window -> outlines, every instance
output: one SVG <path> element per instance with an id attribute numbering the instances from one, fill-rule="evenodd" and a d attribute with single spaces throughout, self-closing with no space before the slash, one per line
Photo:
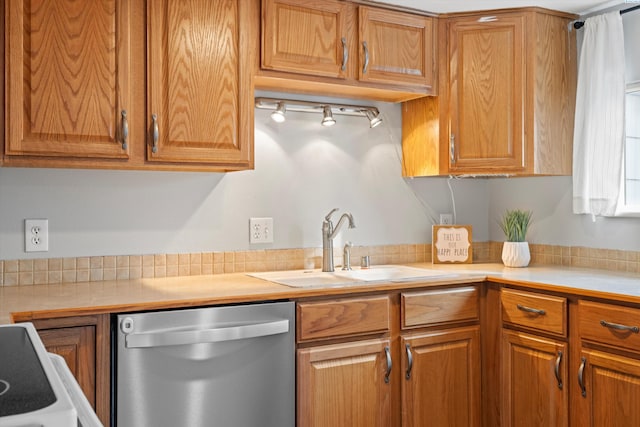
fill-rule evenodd
<path id="1" fill-rule="evenodd" d="M 626 137 L 624 158 L 625 158 L 622 188 L 620 201 L 618 209 L 620 215 L 640 212 L 640 81 L 633 83 L 627 84 L 625 114 L 625 125 Z"/>

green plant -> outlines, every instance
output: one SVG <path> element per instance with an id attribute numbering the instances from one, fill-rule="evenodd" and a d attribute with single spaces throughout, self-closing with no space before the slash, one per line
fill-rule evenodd
<path id="1" fill-rule="evenodd" d="M 516 209 L 513 210 L 507 210 L 504 214 L 499 222 L 499 224 L 506 237 L 506 240 L 510 242 L 525 242 L 526 236 L 532 215 L 532 211 L 527 211 Z"/>

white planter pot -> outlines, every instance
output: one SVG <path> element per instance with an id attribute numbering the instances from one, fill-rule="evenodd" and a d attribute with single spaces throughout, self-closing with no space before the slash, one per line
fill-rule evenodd
<path id="1" fill-rule="evenodd" d="M 510 267 L 527 267 L 530 261 L 530 252 L 528 242 L 504 242 L 502 253 L 502 260 L 505 266 Z"/>

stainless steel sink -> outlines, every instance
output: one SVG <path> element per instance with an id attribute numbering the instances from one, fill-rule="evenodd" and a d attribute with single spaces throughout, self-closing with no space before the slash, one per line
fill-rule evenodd
<path id="1" fill-rule="evenodd" d="M 390 265 L 381 265 L 363 269 L 357 269 L 346 271 L 323 272 L 318 270 L 296 270 L 255 273 L 249 273 L 247 275 L 287 286 L 304 288 L 317 287 L 334 287 L 391 282 L 434 280 L 459 275 L 453 273 L 421 268 Z"/>

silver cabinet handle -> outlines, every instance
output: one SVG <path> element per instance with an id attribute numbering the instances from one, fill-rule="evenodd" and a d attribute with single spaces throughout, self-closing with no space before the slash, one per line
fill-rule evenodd
<path id="1" fill-rule="evenodd" d="M 368 45 L 366 41 L 364 41 L 362 42 L 364 53 L 364 59 L 363 74 L 366 74 L 368 70 L 369 62 L 369 54 Z"/>
<path id="2" fill-rule="evenodd" d="M 583 357 L 581 359 L 581 363 L 578 372 L 578 381 L 581 391 L 582 396 L 586 398 L 586 387 L 584 383 L 584 370 L 586 366 L 586 359 L 587 358 Z"/>
<path id="3" fill-rule="evenodd" d="M 406 344 L 405 347 L 406 352 L 407 356 L 407 363 L 408 363 L 406 372 L 405 376 L 406 380 L 410 380 L 413 363 L 413 358 L 410 346 L 410 344 Z"/>
<path id="4" fill-rule="evenodd" d="M 145 348 L 167 346 L 173 346 L 220 342 L 253 338 L 280 334 L 289 332 L 289 320 L 284 319 L 277 321 L 222 328 L 178 331 L 155 332 L 145 333 L 133 333 L 126 336 L 125 344 L 127 348 Z"/>
<path id="5" fill-rule="evenodd" d="M 392 368 L 392 360 L 390 352 L 390 349 L 387 345 L 384 349 L 386 357 L 387 368 L 385 373 L 384 382 L 388 384 L 390 380 L 390 376 Z"/>
<path id="6" fill-rule="evenodd" d="M 127 151 L 128 143 L 129 129 L 128 125 L 127 114 L 126 110 L 122 110 L 121 114 L 122 126 L 122 149 Z"/>
<path id="7" fill-rule="evenodd" d="M 521 305 L 522 304 L 517 304 L 517 309 L 522 311 L 525 312 L 536 314 L 541 316 L 546 314 L 545 310 L 533 308 Z"/>
<path id="8" fill-rule="evenodd" d="M 451 164 L 455 164 L 455 135 L 453 134 L 451 134 L 450 139 L 450 158 Z"/>
<path id="9" fill-rule="evenodd" d="M 343 49 L 343 53 L 341 70 L 345 72 L 347 64 L 349 58 L 348 51 L 347 41 L 345 37 L 342 37 L 341 40 Z"/>
<path id="10" fill-rule="evenodd" d="M 608 322 L 604 320 L 601 320 L 600 323 L 603 327 L 608 327 L 606 328 L 614 329 L 620 331 L 636 333 L 636 334 L 640 332 L 640 328 L 637 326 L 630 326 L 614 323 Z"/>
<path id="11" fill-rule="evenodd" d="M 563 353 L 562 351 L 558 351 L 558 355 L 556 359 L 555 366 L 555 376 L 558 384 L 558 388 L 562 390 L 563 388 L 563 384 L 562 379 L 560 375 L 560 366 L 562 361 Z"/>
<path id="12" fill-rule="evenodd" d="M 152 126 L 153 130 L 152 139 L 153 143 L 152 148 L 152 152 L 157 154 L 158 148 L 159 134 L 159 130 L 158 119 L 156 114 L 152 114 Z"/>

